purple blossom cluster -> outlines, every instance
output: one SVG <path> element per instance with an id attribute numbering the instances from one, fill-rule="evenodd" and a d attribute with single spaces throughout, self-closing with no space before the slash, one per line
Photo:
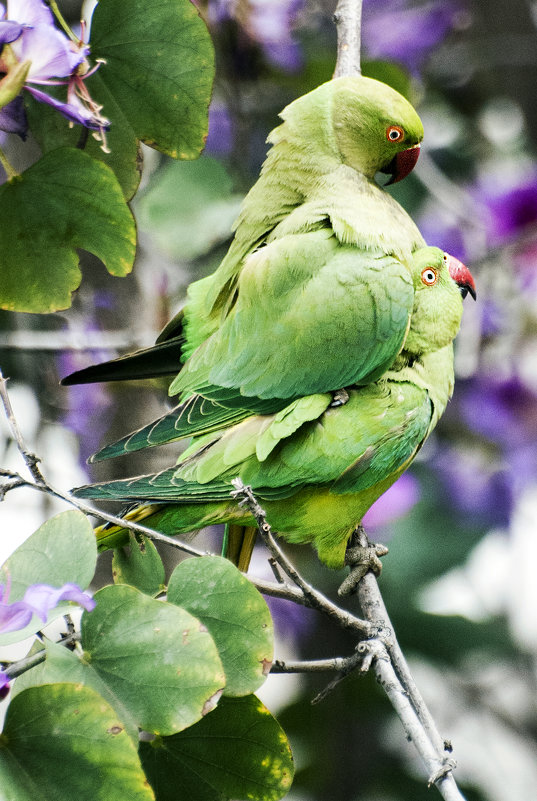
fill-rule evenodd
<path id="1" fill-rule="evenodd" d="M 21 91 L 25 90 L 37 100 L 54 108 L 72 123 L 76 123 L 98 132 L 102 139 L 110 123 L 101 113 L 101 107 L 92 100 L 84 83 L 85 79 L 96 70 L 88 65 L 89 46 L 80 40 L 71 39 L 56 27 L 51 9 L 41 0 L 7 0 L 7 8 L 0 4 L 0 75 L 4 75 L 0 81 L 0 130 L 26 137 L 28 126 Z M 67 101 L 62 101 L 38 87 L 52 86 L 67 85 Z"/>

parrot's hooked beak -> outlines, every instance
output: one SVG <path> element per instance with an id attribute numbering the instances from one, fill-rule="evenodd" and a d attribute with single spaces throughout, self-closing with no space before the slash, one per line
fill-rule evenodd
<path id="1" fill-rule="evenodd" d="M 391 176 L 386 185 L 393 184 L 405 178 L 412 170 L 415 166 L 418 160 L 420 152 L 420 143 L 398 153 L 397 153 L 387 166 L 380 171 Z"/>
<path id="2" fill-rule="evenodd" d="M 476 299 L 476 289 L 473 277 L 469 269 L 461 262 L 449 254 L 445 254 L 445 258 L 447 262 L 448 268 L 450 275 L 460 288 L 463 299 L 469 292 L 475 301 Z"/>

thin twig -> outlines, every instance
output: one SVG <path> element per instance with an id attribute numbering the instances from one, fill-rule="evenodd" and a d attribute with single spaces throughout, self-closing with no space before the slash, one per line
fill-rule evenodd
<path id="1" fill-rule="evenodd" d="M 0 397 L 2 401 L 12 436 L 15 441 L 29 471 L 36 483 L 40 484 L 44 483 L 44 479 L 38 466 L 39 458 L 27 448 L 22 436 L 14 414 L 12 406 L 7 389 L 7 382 L 0 369 Z"/>
<path id="2" fill-rule="evenodd" d="M 266 521 L 265 513 L 257 501 L 250 486 L 246 486 L 239 477 L 231 480 L 235 489 L 231 494 L 241 505 L 246 507 L 255 517 L 260 533 L 276 562 L 286 574 L 302 592 L 307 605 L 333 617 L 335 615 L 340 623 L 345 613 L 305 580 L 283 552 L 274 538 L 270 525 Z M 348 616 L 348 623 L 352 617 L 352 628 L 359 629 L 365 637 L 375 636 L 377 630 L 369 623 L 353 616 Z"/>
<path id="3" fill-rule="evenodd" d="M 271 669 L 271 673 L 281 674 L 282 673 L 311 673 L 337 671 L 342 671 L 348 666 L 350 662 L 356 660 L 356 654 L 353 654 L 349 657 L 334 657 L 325 659 L 293 661 L 291 660 L 275 660 L 272 665 Z"/>
<path id="4" fill-rule="evenodd" d="M 41 650 L 14 662 L 8 663 L 3 671 L 11 681 L 27 671 L 40 664 L 46 660 L 46 649 L 44 648 Z M 57 644 L 67 647 L 74 645 L 80 640 L 80 634 L 76 632 L 60 639 Z"/>
<path id="5" fill-rule="evenodd" d="M 337 60 L 333 78 L 357 75 L 361 74 L 360 58 L 361 44 L 361 34 L 362 0 L 339 0 L 333 17 L 337 27 Z"/>
<path id="6" fill-rule="evenodd" d="M 371 636 L 358 645 L 356 654 L 346 660 L 339 673 L 315 698 L 314 703 L 323 700 L 345 676 L 360 666 L 361 673 L 372 667 L 379 681 L 382 685 L 402 723 L 408 738 L 412 740 L 426 767 L 430 784 L 435 784 L 445 801 L 464 801 L 451 773 L 455 762 L 446 756 L 444 744 L 413 680 L 403 655 L 400 650 L 374 574 L 370 570 L 358 583 L 358 595 L 362 611 L 370 628 Z M 302 591 L 309 605 L 316 605 L 317 591 L 305 581 L 283 553 L 276 542 L 262 508 L 255 497 L 251 487 L 245 485 L 239 477 L 231 481 L 235 489 L 232 495 L 254 515 L 260 532 L 276 562 L 288 576 Z M 369 544 L 364 529 L 360 527 L 355 532 L 355 544 L 366 548 Z"/>
<path id="7" fill-rule="evenodd" d="M 154 541 L 158 541 L 197 557 L 210 555 L 210 551 L 201 551 L 188 544 L 143 525 L 108 513 L 96 508 L 74 497 L 68 493 L 56 488 L 44 479 L 39 482 L 35 482 L 25 479 L 16 473 L 0 468 L 0 476 L 8 477 L 10 481 L 0 487 L 0 492 L 22 486 L 44 492 L 60 499 L 75 507 L 84 513 L 98 518 L 115 526 L 119 526 L 134 533 L 146 536 Z"/>

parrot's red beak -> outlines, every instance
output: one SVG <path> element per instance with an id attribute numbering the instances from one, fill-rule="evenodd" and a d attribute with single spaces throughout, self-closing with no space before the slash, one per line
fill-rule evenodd
<path id="1" fill-rule="evenodd" d="M 386 185 L 393 184 L 405 178 L 412 170 L 415 166 L 418 160 L 420 152 L 420 144 L 414 146 L 398 153 L 392 160 L 386 169 L 381 171 L 391 175 L 390 179 Z"/>
<path id="2" fill-rule="evenodd" d="M 469 292 L 475 301 L 476 299 L 476 291 L 474 279 L 469 269 L 460 261 L 448 254 L 444 254 L 446 259 L 450 275 L 460 288 L 463 299 Z"/>

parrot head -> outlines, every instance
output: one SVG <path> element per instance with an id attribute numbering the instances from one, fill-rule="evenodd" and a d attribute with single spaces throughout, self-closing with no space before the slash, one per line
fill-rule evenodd
<path id="1" fill-rule="evenodd" d="M 333 79 L 332 119 L 335 137 L 344 163 L 372 178 L 378 171 L 390 175 L 389 184 L 400 181 L 410 173 L 418 160 L 423 132 L 421 120 L 412 106 L 401 94 L 382 82 L 361 76 Z"/>
<path id="2" fill-rule="evenodd" d="M 409 330 L 404 347 L 406 351 L 417 354 L 441 348 L 449 344 L 455 337 L 459 328 L 462 315 L 462 299 L 469 293 L 476 300 L 476 289 L 473 277 L 469 269 L 460 261 L 436 247 L 427 247 L 417 250 L 413 255 L 411 269 L 414 288 L 414 303 Z"/>
<path id="3" fill-rule="evenodd" d="M 419 155 L 419 146 L 423 136 L 423 126 L 414 108 L 401 94 L 382 82 L 361 76 L 352 76 L 332 79 L 292 102 L 279 114 L 285 122 L 269 134 L 268 142 L 286 147 L 295 159 L 300 152 L 313 172 L 333 169 L 334 162 L 346 164 L 372 180 L 378 171 L 391 175 L 389 184 L 401 180 L 414 168 Z"/>

